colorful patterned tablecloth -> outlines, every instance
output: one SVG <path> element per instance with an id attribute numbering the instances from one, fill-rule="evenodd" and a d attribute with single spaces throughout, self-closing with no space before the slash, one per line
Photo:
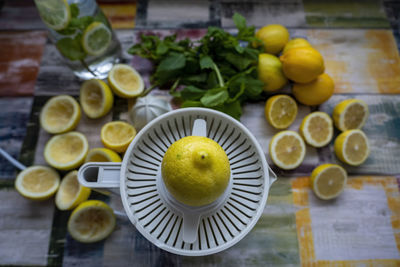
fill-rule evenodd
<path id="1" fill-rule="evenodd" d="M 332 145 L 319 149 L 307 147 L 306 159 L 300 167 L 292 171 L 281 171 L 271 162 L 268 155 L 268 142 L 277 131 L 268 125 L 264 117 L 264 101 L 245 105 L 241 122 L 249 128 L 263 148 L 270 166 L 277 172 L 279 179 L 273 184 L 264 213 L 252 231 L 241 241 L 227 250 L 210 256 L 198 257 L 183 257 L 163 251 L 146 240 L 124 216 L 117 217 L 117 228 L 107 240 L 92 244 L 82 244 L 72 239 L 65 228 L 70 212 L 58 211 L 52 199 L 42 202 L 33 202 L 25 199 L 16 192 L 13 184 L 17 171 L 0 157 L 0 262 L 0 266 L 200 266 L 400 266 L 400 60 L 399 56 L 400 34 L 400 3 L 396 1 L 317 0 L 251 1 L 228 0 L 194 1 L 176 0 L 172 1 L 152 0 L 139 1 L 123 0 L 116 2 L 103 0 L 98 2 L 111 22 L 123 47 L 123 61 L 135 67 L 142 75 L 147 85 L 152 68 L 148 61 L 128 55 L 125 51 L 136 42 L 140 33 L 151 33 L 163 36 L 174 33 L 181 37 L 200 38 L 210 25 L 233 29 L 231 17 L 234 12 L 240 12 L 252 24 L 258 27 L 271 23 L 278 23 L 287 26 L 292 37 L 306 37 L 321 53 L 325 59 L 326 71 L 336 81 L 335 94 L 325 104 L 312 108 L 300 105 L 297 119 L 290 129 L 297 130 L 304 116 L 317 109 L 331 114 L 335 104 L 346 98 L 360 98 L 369 104 L 370 116 L 364 128 L 371 145 L 371 157 L 360 167 L 345 166 L 350 176 L 344 192 L 334 201 L 321 201 L 311 192 L 308 175 L 313 168 L 321 163 L 338 162 L 334 155 Z M 63 63 L 54 45 L 50 43 L 32 1 L 0 1 L 0 66 L 0 146 L 26 165 L 44 164 L 43 147 L 50 136 L 39 127 L 38 118 L 42 105 L 52 96 L 66 93 L 77 98 L 81 82 Z M 77 130 L 87 135 L 91 148 L 102 146 L 99 137 L 101 125 L 112 120 L 125 120 L 132 102 L 116 97 L 112 112 L 101 119 L 91 120 L 83 115 Z M 117 210 L 122 210 L 121 200 L 117 195 L 106 196 L 93 192 L 90 198 L 104 200 Z M 152 94 L 171 100 L 167 91 L 155 90 Z M 289 84 L 282 92 L 291 93 Z"/>

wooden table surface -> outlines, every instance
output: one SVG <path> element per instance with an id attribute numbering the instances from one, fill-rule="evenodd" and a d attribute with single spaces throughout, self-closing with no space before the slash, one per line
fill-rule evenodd
<path id="1" fill-rule="evenodd" d="M 14 181 L 17 171 L 0 157 L 0 266 L 180 266 L 400 266 L 400 91 L 399 24 L 400 4 L 396 1 L 315 0 L 257 1 L 216 0 L 212 1 L 156 1 L 98 1 L 108 17 L 122 45 L 124 62 L 132 65 L 140 72 L 147 85 L 152 69 L 148 63 L 125 52 L 135 42 L 140 33 L 154 33 L 164 36 L 176 32 L 180 37 L 200 38 L 210 25 L 233 28 L 231 17 L 235 10 L 245 16 L 249 23 L 259 27 L 271 23 L 283 24 L 289 28 L 291 36 L 306 37 L 324 56 L 327 71 L 335 81 L 335 94 L 321 106 L 312 108 L 300 105 L 298 117 L 290 129 L 297 130 L 304 116 L 317 109 L 331 114 L 335 104 L 346 98 L 360 98 L 368 103 L 371 115 L 363 129 L 371 142 L 371 155 L 365 163 L 357 168 L 344 165 L 350 175 L 345 191 L 334 201 L 319 201 L 311 191 L 308 177 L 312 169 L 321 163 L 338 162 L 334 155 L 332 145 L 319 149 L 308 147 L 306 158 L 302 165 L 293 171 L 280 171 L 270 160 L 267 152 L 269 140 L 277 131 L 269 126 L 263 115 L 264 101 L 245 105 L 241 122 L 249 128 L 263 148 L 270 166 L 277 172 L 279 179 L 272 187 L 264 213 L 254 228 L 244 239 L 228 250 L 210 256 L 198 257 L 186 257 L 174 255 L 158 248 L 145 239 L 125 217 L 118 217 L 116 229 L 107 240 L 93 244 L 81 244 L 72 239 L 65 228 L 70 212 L 59 211 L 54 204 L 54 198 L 44 202 L 31 202 L 22 197 L 14 190 Z M 32 0 L 5 0 L 0 11 L 0 105 L 3 109 L 0 113 L 0 146 L 26 165 L 44 164 L 43 147 L 50 136 L 39 127 L 38 118 L 42 105 L 52 96 L 62 94 L 78 96 L 81 83 L 63 63 L 54 45 L 48 40 L 46 30 L 39 17 Z M 88 137 L 90 148 L 102 146 L 99 137 L 101 125 L 112 120 L 126 120 L 130 102 L 117 97 L 112 112 L 101 119 L 93 120 L 83 116 L 77 129 Z M 120 198 L 116 196 L 107 197 L 93 192 L 90 198 L 104 200 L 116 209 L 122 210 Z M 155 90 L 151 94 L 170 99 L 167 91 Z M 289 84 L 282 92 L 291 93 Z"/>

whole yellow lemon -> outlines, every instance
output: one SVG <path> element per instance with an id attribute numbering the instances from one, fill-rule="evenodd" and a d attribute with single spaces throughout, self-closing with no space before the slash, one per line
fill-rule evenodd
<path id="1" fill-rule="evenodd" d="M 272 24 L 263 27 L 259 30 L 257 31 L 255 36 L 263 42 L 264 47 L 264 51 L 271 54 L 278 54 L 283 48 L 289 40 L 289 33 L 286 27 L 283 26 L 278 24 Z"/>
<path id="2" fill-rule="evenodd" d="M 280 58 L 283 65 L 283 71 L 287 78 L 295 82 L 300 83 L 306 83 L 310 82 L 315 79 L 321 74 L 325 71 L 324 61 L 320 53 L 315 49 L 311 47 L 300 47 L 298 48 L 294 48 L 289 50 L 284 54 Z"/>
<path id="3" fill-rule="evenodd" d="M 282 64 L 279 59 L 279 58 L 275 56 L 270 54 L 263 53 L 259 54 L 258 71 L 258 77 L 264 84 L 264 88 L 263 86 L 264 91 L 270 92 L 271 91 L 275 91 L 283 87 L 288 81 L 284 74 L 282 70 Z"/>
<path id="4" fill-rule="evenodd" d="M 206 137 L 194 136 L 189 136 L 181 139 L 172 144 L 166 152 L 162 161 L 162 177 L 168 191 L 179 201 L 190 206 L 201 206 L 209 204 L 216 200 L 225 190 L 229 182 L 230 176 L 230 167 L 229 160 L 223 148 L 216 142 Z"/>
<path id="5" fill-rule="evenodd" d="M 312 47 L 311 45 L 306 39 L 302 38 L 295 38 L 293 39 L 288 41 L 288 42 L 283 49 L 283 51 L 282 53 L 284 54 L 291 49 L 295 48 L 304 47 Z"/>
<path id="6" fill-rule="evenodd" d="M 319 105 L 328 100 L 332 95 L 334 91 L 334 82 L 332 78 L 328 74 L 324 73 L 311 82 L 304 84 L 294 83 L 292 91 L 296 99 L 301 103 L 307 105 Z"/>

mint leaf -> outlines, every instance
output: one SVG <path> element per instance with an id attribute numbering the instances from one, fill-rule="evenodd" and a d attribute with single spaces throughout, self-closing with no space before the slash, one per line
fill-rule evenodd
<path id="1" fill-rule="evenodd" d="M 246 79 L 246 88 L 245 92 L 246 96 L 250 99 L 256 100 L 260 98 L 260 96 L 263 91 L 263 82 L 257 79 L 248 77 Z"/>
<path id="2" fill-rule="evenodd" d="M 181 97 L 186 100 L 200 100 L 207 91 L 205 90 L 200 89 L 194 86 L 187 86 L 179 93 L 181 93 Z"/>
<path id="3" fill-rule="evenodd" d="M 192 107 L 204 107 L 200 101 L 195 101 L 187 100 L 189 101 L 184 101 L 181 106 L 181 108 Z"/>
<path id="4" fill-rule="evenodd" d="M 226 101 L 229 97 L 229 95 L 226 89 L 227 88 L 216 88 L 214 89 L 208 90 L 204 96 L 200 99 L 200 102 L 206 107 L 214 107 L 220 105 Z"/>
<path id="5" fill-rule="evenodd" d="M 236 26 L 239 30 L 244 30 L 242 29 L 246 28 L 246 19 L 241 15 L 235 12 L 235 14 L 233 16 L 233 20 Z"/>
<path id="6" fill-rule="evenodd" d="M 62 30 L 57 31 L 57 33 L 59 33 L 61 35 L 71 35 L 75 34 L 76 30 L 77 29 L 72 27 L 68 27 Z"/>
<path id="7" fill-rule="evenodd" d="M 186 60 L 184 55 L 180 53 L 170 53 L 169 56 L 162 60 L 157 68 L 156 72 L 163 72 L 177 70 L 183 68 L 185 65 Z"/>
<path id="8" fill-rule="evenodd" d="M 240 71 L 242 71 L 249 67 L 250 65 L 254 63 L 254 59 L 248 58 L 236 53 L 235 53 L 228 52 L 224 54 L 226 58 L 226 60 L 234 66 Z"/>
<path id="9" fill-rule="evenodd" d="M 213 60 L 212 61 L 211 57 L 207 56 L 202 56 L 200 59 L 200 65 L 201 69 L 213 69 L 215 64 Z"/>
<path id="10" fill-rule="evenodd" d="M 71 18 L 75 18 L 79 16 L 80 11 L 77 4 L 75 3 L 69 5 L 70 7 Z"/>
<path id="11" fill-rule="evenodd" d="M 223 112 L 233 117 L 239 121 L 242 114 L 242 110 L 241 106 L 240 101 L 235 101 L 230 103 L 226 103 L 222 105 L 213 108 L 219 111 Z"/>
<path id="12" fill-rule="evenodd" d="M 56 46 L 62 55 L 72 61 L 76 60 L 80 60 L 85 58 L 86 54 L 82 48 L 80 42 L 76 39 L 68 38 L 64 38 L 57 41 Z"/>
<path id="13" fill-rule="evenodd" d="M 158 55 L 162 55 L 168 52 L 169 48 L 168 47 L 164 42 L 160 42 L 157 46 L 156 50 L 156 54 Z"/>
<path id="14" fill-rule="evenodd" d="M 84 17 L 76 18 L 72 18 L 69 25 L 74 28 L 81 29 L 79 30 L 84 31 L 93 21 L 94 23 L 94 18 L 90 16 L 82 16 Z"/>
<path id="15" fill-rule="evenodd" d="M 185 56 L 181 53 L 169 53 L 167 57 L 162 60 L 158 66 L 154 75 L 154 79 L 156 79 L 160 84 L 164 84 L 172 80 L 176 80 L 178 77 L 181 71 L 184 67 L 185 66 L 186 60 Z"/>

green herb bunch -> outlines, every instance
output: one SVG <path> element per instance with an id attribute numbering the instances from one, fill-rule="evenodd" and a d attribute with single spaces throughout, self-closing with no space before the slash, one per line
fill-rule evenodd
<path id="1" fill-rule="evenodd" d="M 263 83 L 257 79 L 257 69 L 259 49 L 253 48 L 251 44 L 260 42 L 255 36 L 255 26 L 248 27 L 244 17 L 236 13 L 233 17 L 234 22 L 238 30 L 237 34 L 233 35 L 218 27 L 209 27 L 205 36 L 198 41 L 194 42 L 188 39 L 177 41 L 175 35 L 168 36 L 161 40 L 158 36 L 148 35 L 141 35 L 141 41 L 130 48 L 128 52 L 151 60 L 155 65 L 155 71 L 151 78 L 153 87 L 158 86 L 163 88 L 170 86 L 170 93 L 182 100 L 182 107 L 206 107 L 215 109 L 226 113 L 239 120 L 242 113 L 241 105 L 244 101 L 259 99 L 263 89 Z M 176 91 L 179 85 L 183 86 L 182 90 Z"/>

